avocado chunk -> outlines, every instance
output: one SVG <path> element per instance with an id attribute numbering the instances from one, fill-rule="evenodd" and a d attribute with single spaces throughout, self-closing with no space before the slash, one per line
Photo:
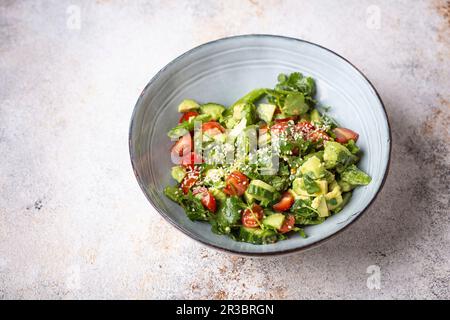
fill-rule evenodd
<path id="1" fill-rule="evenodd" d="M 331 172 L 327 170 L 325 170 L 325 175 L 324 177 L 327 182 L 328 182 L 328 186 L 329 185 L 336 181 L 335 179 L 335 175 Z M 331 189 L 332 189 L 332 187 L 328 187 Z"/>
<path id="2" fill-rule="evenodd" d="M 256 111 L 259 118 L 267 123 L 271 122 L 275 112 L 276 106 L 272 104 L 259 104 L 257 107 Z"/>
<path id="3" fill-rule="evenodd" d="M 352 192 L 346 192 L 342 194 L 342 199 L 343 201 L 332 211 L 336 213 L 337 213 L 341 211 L 347 204 L 350 200 L 352 195 Z"/>
<path id="4" fill-rule="evenodd" d="M 312 201 L 311 206 L 312 208 L 317 209 L 319 217 L 327 217 L 330 215 L 329 210 L 327 206 L 326 199 L 324 195 L 321 195 L 317 197 Z"/>
<path id="5" fill-rule="evenodd" d="M 335 180 L 334 180 L 330 183 L 329 181 L 328 185 L 328 189 L 331 190 L 332 190 L 337 186 L 339 186 L 340 187 L 337 181 Z"/>
<path id="6" fill-rule="evenodd" d="M 329 210 L 333 210 L 339 206 L 342 202 L 343 201 L 341 193 L 341 190 L 338 184 L 332 190 L 332 191 L 327 193 L 325 196 L 327 206 Z"/>
<path id="7" fill-rule="evenodd" d="M 200 106 L 197 102 L 191 99 L 185 99 L 180 103 L 178 107 L 178 111 L 182 113 L 198 109 Z"/>
<path id="8" fill-rule="evenodd" d="M 310 118 L 312 122 L 320 122 L 321 120 L 321 116 L 317 109 L 313 109 L 310 113 Z"/>
<path id="9" fill-rule="evenodd" d="M 233 129 L 237 124 L 242 123 L 244 119 L 247 127 L 248 126 L 256 123 L 256 108 L 253 104 L 247 103 L 240 103 L 235 105 L 232 112 L 229 112 L 230 108 L 224 112 L 225 117 L 224 120 L 225 126 L 229 129 Z"/>
<path id="10" fill-rule="evenodd" d="M 322 162 L 324 161 L 323 157 L 324 155 L 324 151 L 316 151 L 318 152 L 307 154 L 304 158 L 304 160 L 306 160 L 314 156 L 315 156 L 320 159 L 321 163 Z"/>
<path id="11" fill-rule="evenodd" d="M 234 126 L 239 122 L 231 116 L 228 116 L 223 120 L 226 128 L 230 129 L 234 128 Z"/>
<path id="12" fill-rule="evenodd" d="M 315 156 L 313 156 L 309 158 L 300 166 L 300 171 L 303 175 L 307 175 L 311 177 L 313 179 L 319 179 L 324 177 L 325 175 L 325 169 L 321 162 L 319 158 Z"/>
<path id="13" fill-rule="evenodd" d="M 350 192 L 346 192 L 342 194 L 342 200 L 341 204 L 340 204 L 335 208 L 333 210 L 334 213 L 338 213 L 339 212 L 345 207 L 352 197 L 352 193 Z"/>
<path id="14" fill-rule="evenodd" d="M 241 114 L 246 104 L 254 104 L 258 100 L 262 98 L 266 93 L 267 89 L 263 88 L 259 88 L 251 91 L 237 101 L 230 107 L 225 110 L 223 114 L 225 118 L 224 122 L 227 128 L 233 128 L 239 121 L 242 117 Z M 235 108 L 237 110 L 235 113 Z M 252 119 L 247 119 L 250 120 Z"/>
<path id="15" fill-rule="evenodd" d="M 246 128 L 247 124 L 246 119 L 241 119 L 237 125 L 233 127 L 233 129 L 229 131 L 228 137 L 226 138 L 230 141 L 233 141 L 239 136 L 243 134 Z"/>
<path id="16" fill-rule="evenodd" d="M 355 186 L 350 184 L 350 183 L 347 182 L 342 180 L 338 180 L 337 183 L 338 183 L 340 187 L 342 192 L 348 192 L 354 189 L 355 187 Z"/>
<path id="17" fill-rule="evenodd" d="M 264 218 L 263 222 L 262 222 L 265 226 L 273 228 L 278 230 L 279 229 L 281 228 L 283 224 L 285 219 L 285 215 L 281 213 L 274 213 Z"/>
<path id="18" fill-rule="evenodd" d="M 317 181 L 312 180 L 308 181 L 308 178 L 304 177 L 305 178 L 296 178 L 293 182 L 292 190 L 293 190 L 296 195 L 301 196 L 305 196 L 309 197 L 323 195 L 327 193 L 328 191 L 328 184 L 326 180 L 315 180 Z M 311 190 L 308 186 L 308 182 L 309 182 L 311 181 L 317 185 L 317 189 L 312 189 L 317 191 L 311 193 L 307 190 L 311 191 Z M 305 182 L 306 179 L 306 184 Z"/>
<path id="19" fill-rule="evenodd" d="M 242 119 L 245 118 L 247 121 L 247 126 L 256 123 L 256 108 L 254 104 L 250 103 L 243 103 L 236 105 L 234 108 L 232 117 L 238 122 Z"/>
<path id="20" fill-rule="evenodd" d="M 171 170 L 171 174 L 172 178 L 178 182 L 179 184 L 183 180 L 186 174 L 186 170 L 181 166 L 173 166 Z"/>
<path id="21" fill-rule="evenodd" d="M 201 110 L 202 114 L 206 114 L 210 115 L 212 120 L 216 120 L 220 119 L 222 115 L 226 108 L 223 106 L 219 104 L 213 103 L 208 103 L 201 106 L 200 107 L 200 112 Z"/>
<path id="22" fill-rule="evenodd" d="M 351 165 L 345 169 L 341 174 L 341 180 L 355 186 L 358 185 L 368 185 L 371 181 L 371 177 L 361 170 L 356 167 L 356 165 Z"/>
<path id="23" fill-rule="evenodd" d="M 342 172 L 345 168 L 354 163 L 359 159 L 349 151 L 346 147 L 341 144 L 337 142 L 331 141 L 326 141 L 324 149 L 324 156 L 325 168 L 328 169 L 336 168 L 337 172 Z"/>
<path id="24" fill-rule="evenodd" d="M 239 240 L 243 242 L 246 242 L 254 244 L 264 244 L 275 243 L 278 239 L 276 231 L 268 229 L 262 230 L 264 229 L 256 228 L 249 228 L 241 226 L 240 229 L 239 236 Z"/>

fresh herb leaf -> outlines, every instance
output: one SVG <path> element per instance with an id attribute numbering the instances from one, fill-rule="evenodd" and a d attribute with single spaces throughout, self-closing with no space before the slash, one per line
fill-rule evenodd
<path id="1" fill-rule="evenodd" d="M 349 140 L 345 145 L 350 152 L 355 155 L 358 155 L 360 153 L 360 149 L 356 144 L 354 140 Z"/>
<path id="2" fill-rule="evenodd" d="M 305 101 L 305 97 L 303 93 L 298 92 L 294 92 L 287 95 L 283 105 L 282 108 L 282 112 L 287 115 L 290 116 L 296 116 L 304 114 L 309 110 L 309 106 Z"/>
<path id="3" fill-rule="evenodd" d="M 196 122 L 206 122 L 210 120 L 211 116 L 207 114 L 202 114 L 195 117 L 190 118 L 189 121 L 185 121 L 179 124 L 168 132 L 168 137 L 172 139 L 176 139 L 194 130 L 195 121 Z"/>
<path id="4" fill-rule="evenodd" d="M 297 72 L 292 72 L 289 76 L 284 74 L 279 74 L 278 79 L 278 83 L 275 88 L 276 90 L 289 91 L 294 91 L 301 92 L 310 97 L 314 96 L 315 92 L 315 84 L 314 80 L 310 77 L 304 77 L 301 73 Z"/>
<path id="5" fill-rule="evenodd" d="M 164 194 L 168 197 L 173 201 L 179 204 L 185 211 L 189 219 L 194 221 L 199 220 L 203 221 L 208 219 L 209 211 L 204 208 L 202 204 L 200 199 L 196 198 L 189 190 L 189 194 L 184 194 L 178 187 L 170 186 L 164 189 Z"/>
<path id="6" fill-rule="evenodd" d="M 320 191 L 320 187 L 319 186 L 312 178 L 307 175 L 304 175 L 303 178 L 303 182 L 306 190 L 309 194 L 313 194 Z"/>
<path id="7" fill-rule="evenodd" d="M 181 198 L 183 197 L 183 193 L 181 189 L 177 187 L 173 186 L 169 186 L 164 189 L 164 194 L 170 199 L 175 202 L 179 203 Z"/>
<path id="8" fill-rule="evenodd" d="M 303 228 L 295 227 L 293 230 L 297 232 L 300 236 L 301 237 L 306 239 L 307 237 L 307 236 Z"/>
<path id="9" fill-rule="evenodd" d="M 232 227 L 236 226 L 241 217 L 241 210 L 246 207 L 242 200 L 239 197 L 234 196 L 227 198 L 223 206 L 219 210 L 216 216 L 216 224 L 217 222 L 216 231 L 222 234 L 226 234 L 230 233 Z"/>
<path id="10" fill-rule="evenodd" d="M 296 220 L 296 224 L 301 225 L 314 225 L 322 223 L 325 219 L 318 216 L 317 210 L 311 207 L 311 199 L 297 199 L 294 203 L 290 210 L 294 215 Z"/>
<path id="11" fill-rule="evenodd" d="M 192 128 L 191 130 L 191 125 L 189 121 L 185 121 L 172 128 L 168 133 L 168 137 L 172 139 L 176 139 L 188 133 L 192 130 L 193 130 L 193 125 L 192 123 Z"/>
<path id="12" fill-rule="evenodd" d="M 287 176 L 282 176 L 284 177 L 278 176 L 264 176 L 265 178 L 264 180 L 277 190 L 279 192 L 285 191 L 285 190 L 289 188 L 290 182 L 289 177 Z"/>

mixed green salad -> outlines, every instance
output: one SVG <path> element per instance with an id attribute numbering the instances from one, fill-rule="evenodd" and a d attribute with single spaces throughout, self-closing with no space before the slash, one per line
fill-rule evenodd
<path id="1" fill-rule="evenodd" d="M 180 205 L 191 220 L 208 221 L 212 226 L 212 231 L 218 234 L 225 234 L 236 240 L 256 244 L 272 243 L 286 238 L 290 233 L 299 233 L 302 237 L 306 237 L 303 227 L 322 223 L 330 216 L 339 212 L 349 201 L 355 187 L 370 184 L 371 178 L 356 166 L 362 154 L 356 143 L 358 136 L 356 132 L 339 126 L 327 113 L 328 108 L 321 106 L 314 98 L 316 89 L 314 80 L 296 72 L 288 75 L 280 73 L 277 84 L 274 89 L 263 88 L 255 89 L 228 107 L 215 103 L 202 104 L 190 99 L 182 101 L 178 110 L 182 115 L 178 125 L 168 131 L 168 136 L 175 142 L 171 150 L 171 157 L 174 164 L 170 174 L 178 184 L 164 188 L 166 196 Z"/>

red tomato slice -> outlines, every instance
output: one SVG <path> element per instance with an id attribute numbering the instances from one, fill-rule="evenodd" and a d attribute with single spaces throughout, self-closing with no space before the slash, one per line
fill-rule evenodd
<path id="1" fill-rule="evenodd" d="M 245 209 L 242 215 L 242 224 L 246 227 L 251 228 L 255 228 L 259 226 L 260 222 L 263 218 L 263 209 L 260 205 L 254 204 L 251 209 Z"/>
<path id="2" fill-rule="evenodd" d="M 191 167 L 196 164 L 200 164 L 204 162 L 203 161 L 202 157 L 194 152 L 190 152 L 182 157 L 180 163 L 181 165 Z"/>
<path id="3" fill-rule="evenodd" d="M 295 200 L 293 195 L 289 191 L 285 191 L 287 192 L 284 192 L 280 201 L 274 205 L 273 204 L 273 209 L 277 211 L 285 211 L 289 209 L 293 205 L 294 201 Z"/>
<path id="4" fill-rule="evenodd" d="M 212 137 L 218 134 L 225 132 L 225 128 L 222 127 L 218 122 L 214 121 L 209 121 L 211 122 L 207 122 L 202 125 L 202 131 Z"/>
<path id="5" fill-rule="evenodd" d="M 236 195 L 237 192 L 229 185 L 227 185 L 223 188 L 223 192 L 228 195 L 233 196 L 231 195 Z"/>
<path id="6" fill-rule="evenodd" d="M 354 140 L 356 142 L 359 137 L 359 134 L 349 129 L 345 128 L 336 128 L 332 130 L 336 136 L 336 138 L 335 140 L 340 143 L 346 143 L 350 140 Z"/>
<path id="7" fill-rule="evenodd" d="M 224 189 L 223 191 L 227 194 L 229 195 L 233 195 L 242 196 L 245 192 L 248 186 L 249 182 L 249 180 L 245 175 L 238 171 L 234 171 L 227 177 L 226 181 L 227 185 Z"/>
<path id="8" fill-rule="evenodd" d="M 179 123 L 181 123 L 185 121 L 189 121 L 190 118 L 195 117 L 199 115 L 197 112 L 193 111 L 189 111 L 185 113 L 184 113 L 181 118 L 180 117 Z"/>
<path id="9" fill-rule="evenodd" d="M 290 215 L 287 215 L 280 229 L 278 229 L 279 232 L 283 234 L 284 233 L 286 233 L 290 231 L 294 228 L 295 222 L 295 218 L 294 216 L 289 214 Z"/>
<path id="10" fill-rule="evenodd" d="M 301 134 L 305 138 L 315 129 L 314 125 L 307 121 L 301 121 L 295 125 L 295 131 Z"/>
<path id="11" fill-rule="evenodd" d="M 216 210 L 216 201 L 213 195 L 204 187 L 200 187 L 202 188 L 195 189 L 193 192 L 194 195 L 199 194 L 201 194 L 201 202 L 204 207 L 209 210 L 209 211 L 214 213 Z"/>
<path id="12" fill-rule="evenodd" d="M 193 143 L 192 144 L 192 139 L 190 134 L 186 134 L 177 141 L 173 146 L 171 150 L 171 156 L 172 160 L 175 164 L 179 164 L 184 156 L 190 154 Z"/>
<path id="13" fill-rule="evenodd" d="M 271 133 L 278 134 L 282 133 L 283 132 L 287 129 L 289 125 L 288 122 L 281 122 L 274 124 L 270 129 Z"/>
<path id="14" fill-rule="evenodd" d="M 316 129 L 316 130 L 309 133 L 307 137 L 307 139 L 313 142 L 326 141 L 330 140 L 330 138 L 326 132 L 322 130 Z"/>
<path id="15" fill-rule="evenodd" d="M 186 175 L 182 181 L 180 186 L 183 191 L 184 194 L 187 194 L 192 186 L 198 181 L 199 175 L 199 171 L 194 168 L 192 169 L 194 170 L 189 170 Z"/>

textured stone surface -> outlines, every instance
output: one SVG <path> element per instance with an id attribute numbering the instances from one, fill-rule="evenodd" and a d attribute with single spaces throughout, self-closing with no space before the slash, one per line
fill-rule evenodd
<path id="1" fill-rule="evenodd" d="M 127 5 L 121 1 L 7 1 L 0 2 L 0 268 L 0 298 L 301 298 L 450 298 L 449 144 L 450 98 L 450 26 L 448 1 L 261 1 L 134 1 Z M 137 97 L 150 78 L 169 61 L 194 46 L 220 37 L 247 33 L 272 33 L 302 38 L 325 46 L 348 58 L 370 78 L 384 100 L 392 125 L 393 143 L 390 176 L 376 202 L 349 230 L 320 247 L 301 254 L 271 258 L 244 258 L 213 251 L 189 239 L 169 225 L 150 207 L 135 181 L 128 156 L 127 136 L 130 115 Z M 381 288 L 370 290 L 366 284 L 370 265 L 380 266 Z"/>

